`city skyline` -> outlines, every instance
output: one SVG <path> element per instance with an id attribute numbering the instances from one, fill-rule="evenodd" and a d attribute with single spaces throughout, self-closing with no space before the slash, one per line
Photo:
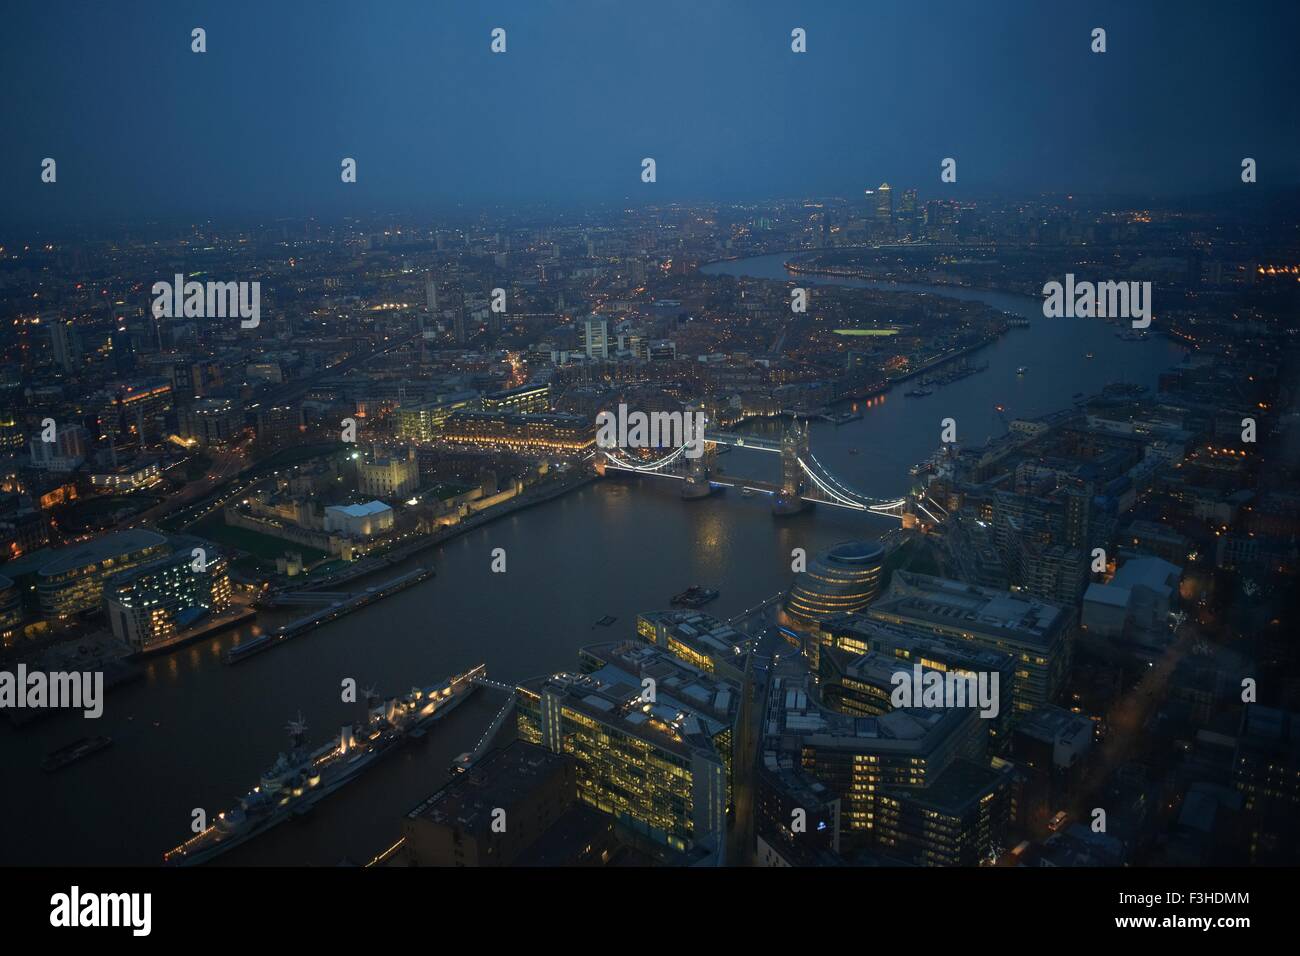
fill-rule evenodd
<path id="1" fill-rule="evenodd" d="M 354 215 L 375 209 L 429 210 L 457 203 L 734 200 L 776 195 L 854 195 L 867 180 L 940 185 L 940 162 L 955 157 L 959 175 L 941 189 L 954 199 L 1049 193 L 1159 197 L 1214 194 L 1234 188 L 1243 156 L 1258 160 L 1260 191 L 1292 190 L 1299 181 L 1296 104 L 1261 92 L 1295 87 L 1300 76 L 1286 43 L 1300 13 L 1285 3 L 1264 12 L 1274 28 L 1259 34 L 1250 20 L 1215 20 L 1210 2 L 1176 17 L 1117 3 L 1086 12 L 1021 4 L 1010 18 L 989 19 L 965 5 L 799 8 L 765 3 L 738 21 L 724 6 L 583 6 L 558 18 L 532 5 L 508 3 L 490 10 L 397 4 L 374 10 L 328 7 L 309 19 L 293 4 L 175 12 L 86 6 L 71 21 L 44 18 L 35 4 L 19 5 L 0 76 L 12 88 L 38 78 L 1 118 L 11 147 L 0 161 L 0 219 L 13 223 L 234 215 Z M 357 181 L 342 185 L 338 167 L 345 156 L 357 159 Z M 53 75 L 34 59 L 38 53 L 76 64 Z M 60 161 L 57 184 L 40 181 L 44 158 Z M 1108 31 L 1106 53 L 1092 53 L 1090 35 L 1097 26 Z M 191 53 L 190 30 L 206 29 L 206 53 Z M 639 181 L 644 157 L 657 160 L 657 182 Z M 791 52 L 794 28 L 807 30 L 807 53 Z M 491 30 L 506 29 L 506 51 L 493 54 Z M 149 80 L 165 69 L 168 83 Z"/>
<path id="2" fill-rule="evenodd" d="M 622 747 L 663 746 L 663 760 L 688 759 L 710 805 L 664 815 L 683 795 L 679 780 L 632 799 L 617 762 L 597 765 L 581 800 L 598 806 L 630 800 L 625 822 L 651 841 L 597 841 L 640 862 L 932 862 L 963 866 L 1151 859 L 1150 851 L 1084 835 L 1079 800 L 1129 800 L 1157 785 L 1124 761 L 1138 720 L 1176 713 L 1205 673 L 1229 674 L 1239 615 L 1289 615 L 1286 505 L 1296 462 L 1286 414 L 1291 372 L 1256 359 L 1283 343 L 1299 270 L 1284 217 L 1053 201 L 957 203 L 878 183 L 835 202 L 689 206 L 550 217 L 542 210 L 459 226 L 281 223 L 249 232 L 13 249 L 0 382 L 18 412 L 0 425 L 5 448 L 0 575 L 5 653 L 31 675 L 100 621 L 93 654 L 104 686 L 86 706 L 122 735 L 123 707 L 150 706 L 124 679 L 187 654 L 202 694 L 236 693 L 251 737 L 269 750 L 288 699 L 327 726 L 355 721 L 355 701 L 322 709 L 320 648 L 357 683 L 426 680 L 411 619 L 386 629 L 376 656 L 356 636 L 414 595 L 437 595 L 443 628 L 484 620 L 475 640 L 447 642 L 437 665 L 489 729 L 456 762 L 508 767 L 587 725 L 554 719 L 567 698 L 638 729 Z M 955 697 L 921 701 L 925 731 L 900 764 L 890 754 L 837 798 L 847 814 L 798 795 L 838 781 L 844 755 L 867 745 L 858 717 L 906 736 L 918 705 L 882 706 L 902 652 L 984 673 L 978 718 Z M 176 811 L 165 791 L 148 832 L 123 858 L 203 862 L 228 850 L 235 859 L 323 862 L 339 839 L 235 831 L 233 848 L 211 828 L 173 847 Z M 1275 622 L 1255 635 L 1266 715 L 1248 721 L 1224 682 L 1199 722 L 1256 739 L 1287 699 Z M 679 665 L 726 678 L 671 700 L 709 733 L 651 706 L 648 726 L 619 691 L 639 667 Z M 70 744 L 42 729 L 21 744 L 49 743 L 42 765 L 110 769 L 109 734 Z M 1070 755 L 1057 780 L 1031 771 L 1027 803 L 1007 765 L 1058 737 Z M 941 809 L 979 842 L 957 852 L 915 835 L 916 816 Z M 443 861 L 438 810 L 403 825 L 411 861 Z M 251 660 L 311 671 L 265 699 L 247 694 Z M 780 769 L 803 728 L 825 724 L 830 737 L 805 742 L 828 762 L 811 776 Z M 826 825 L 814 847 L 791 838 L 772 809 L 791 799 Z M 763 737 L 734 703 L 752 685 L 781 735 Z M 565 677 L 573 652 L 606 665 L 590 685 Z M 417 696 L 398 707 L 396 738 L 424 727 Z M 923 796 L 898 791 L 915 760 L 934 768 Z M 707 421 L 692 457 L 685 429 L 637 430 L 688 418 Z M 222 807 L 232 798 L 202 766 L 190 779 Z M 619 542 L 647 538 L 670 561 L 652 566 Z M 414 790 L 357 785 L 365 799 L 416 801 Z M 510 619 L 549 607 L 524 645 Z M 1147 832 L 1161 822 L 1112 806 L 1125 827 Z M 1199 639 L 1206 664 L 1167 669 Z M 454 782 L 431 796 L 428 807 L 469 798 Z M 1179 843 L 1177 852 L 1208 861 L 1228 851 Z M 1269 828 L 1259 859 L 1286 858 Z M 329 793 L 353 779 L 340 764 L 327 774 Z M 979 626 L 943 627 L 973 605 Z M 1007 641 L 1036 662 L 1012 670 Z M 612 442 L 599 429 L 611 417 L 627 423 Z M 761 751 L 780 772 L 750 764 Z"/>
<path id="3" fill-rule="evenodd" d="M 587 930 L 581 870 L 613 900 L 653 903 L 674 868 L 723 893 L 747 887 L 742 869 L 815 870 L 829 895 L 869 877 L 885 943 L 918 912 L 951 926 L 1008 925 L 1043 950 L 1078 931 L 1268 926 L 1286 897 L 1272 875 L 1300 856 L 1300 135 L 1295 5 L 958 3 L 596 2 L 205 3 L 182 10 L 144 0 L 130 5 L 18 6 L 3 17 L 0 191 L 0 864 L 22 884 L 6 910 L 15 926 L 104 927 L 178 941 L 199 928 L 305 939 L 327 899 L 348 901 L 328 918 L 367 933 L 523 924 L 520 896 L 545 900 L 544 926 Z M 463 868 L 510 870 L 488 916 L 428 901 L 466 897 Z M 535 870 L 564 868 L 564 887 L 537 895 Z"/>

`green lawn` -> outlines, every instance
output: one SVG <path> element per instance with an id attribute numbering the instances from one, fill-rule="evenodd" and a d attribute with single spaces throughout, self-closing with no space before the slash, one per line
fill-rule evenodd
<path id="1" fill-rule="evenodd" d="M 472 486 L 459 484 L 455 483 L 443 482 L 432 487 L 428 493 L 435 495 L 440 499 L 445 500 L 463 493 L 470 490 Z"/>
<path id="2" fill-rule="evenodd" d="M 325 551 L 277 538 L 247 529 L 226 525 L 219 514 L 207 518 L 192 527 L 191 532 L 214 542 L 245 551 L 269 563 L 289 552 L 301 553 L 305 563 L 311 563 L 327 556 Z"/>

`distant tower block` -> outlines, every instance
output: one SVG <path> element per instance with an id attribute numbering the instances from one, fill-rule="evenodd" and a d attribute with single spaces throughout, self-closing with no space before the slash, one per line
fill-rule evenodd
<path id="1" fill-rule="evenodd" d="M 809 453 L 809 435 L 807 423 L 800 424 L 797 417 L 783 435 L 781 443 L 782 475 L 782 488 L 773 498 L 772 510 L 775 515 L 787 515 L 799 513 L 807 508 L 808 504 L 803 498 L 806 488 L 800 459 L 807 460 Z"/>
<path id="2" fill-rule="evenodd" d="M 882 183 L 875 191 L 875 218 L 878 226 L 885 227 L 889 226 L 892 222 L 894 210 L 893 211 L 892 190 L 888 183 Z"/>

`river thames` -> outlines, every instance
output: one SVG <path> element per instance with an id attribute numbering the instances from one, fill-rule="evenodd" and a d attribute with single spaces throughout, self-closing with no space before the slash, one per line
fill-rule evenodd
<path id="1" fill-rule="evenodd" d="M 741 498 L 734 490 L 702 501 L 682 502 L 676 482 L 613 477 L 467 533 L 412 562 L 434 566 L 435 578 L 232 667 L 221 662 L 223 650 L 252 632 L 248 626 L 146 661 L 144 678 L 108 693 L 103 718 L 91 723 L 63 713 L 18 729 L 0 723 L 6 785 L 0 789 L 0 864 L 157 864 L 163 851 L 186 838 L 194 807 L 212 814 L 235 803 L 286 745 L 285 724 L 300 711 L 310 725 L 309 740 L 322 741 L 359 716 L 359 705 L 341 703 L 340 684 L 346 677 L 394 694 L 486 661 L 489 678 L 508 683 L 575 666 L 579 646 L 631 637 L 637 612 L 667 607 L 670 596 L 694 583 L 717 587 L 723 593 L 704 610 L 726 619 L 789 585 L 791 549 L 816 550 L 850 538 L 873 538 L 897 526 L 895 520 L 824 507 L 790 518 L 772 518 L 766 497 Z M 864 417 L 840 426 L 815 422 L 811 445 L 819 460 L 849 487 L 876 497 L 898 496 L 909 488 L 908 468 L 938 448 L 941 418 L 956 418 L 959 441 L 977 444 L 1005 429 L 993 406 L 1003 404 L 1006 418 L 1035 416 L 1067 407 L 1077 393 L 1091 394 L 1117 380 L 1154 388 L 1160 371 L 1183 360 L 1184 349 L 1161 337 L 1122 342 L 1111 325 L 1091 319 L 1045 319 L 1038 299 L 979 290 L 802 277 L 804 284 L 832 283 L 977 300 L 1031 320 L 972 357 L 988 369 L 914 399 L 897 390 L 858 405 Z M 322 803 L 308 820 L 290 822 L 228 854 L 223 863 L 267 864 L 362 862 L 397 839 L 401 815 L 446 781 L 450 759 L 474 744 L 503 699 L 482 690 L 435 729 L 428 742 L 407 747 Z M 44 753 L 88 733 L 112 736 L 112 748 L 48 777 L 37 766 Z M 703 272 L 786 280 L 782 254 L 711 264 Z M 727 473 L 772 479 L 778 456 L 736 451 L 718 458 Z M 491 572 L 491 551 L 506 549 L 506 573 Z M 594 625 L 605 614 L 618 618 L 611 627 Z"/>

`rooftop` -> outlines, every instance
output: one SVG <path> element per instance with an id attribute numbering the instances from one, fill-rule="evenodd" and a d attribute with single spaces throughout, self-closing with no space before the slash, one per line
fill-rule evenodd
<path id="1" fill-rule="evenodd" d="M 973 670 L 1000 671 L 1014 662 L 1014 658 L 1006 653 L 977 645 L 971 642 L 924 632 L 872 618 L 864 613 L 845 613 L 822 619 L 819 630 L 832 635 L 851 635 L 867 645 L 870 650 L 889 653 L 890 649 L 906 649 L 913 657 L 928 656 L 952 664 L 959 664 Z"/>
<path id="2" fill-rule="evenodd" d="M 1055 605 L 1007 592 L 965 584 L 957 581 L 899 570 L 894 574 L 889 590 L 874 602 L 868 613 L 874 617 L 879 615 L 896 616 L 943 627 L 958 628 L 1033 642 L 1047 647 L 1064 621 L 1063 611 Z"/>
<path id="3" fill-rule="evenodd" d="M 1113 584 L 1103 584 L 1095 582 L 1089 584 L 1084 595 L 1084 602 L 1108 605 L 1119 608 L 1127 608 L 1131 598 L 1131 589 L 1124 587 L 1120 587 Z"/>
<path id="4" fill-rule="evenodd" d="M 1090 738 L 1093 733 L 1093 724 L 1090 718 L 1053 705 L 1046 705 L 1037 708 L 1022 718 L 1017 728 L 1018 733 L 1025 734 L 1046 742 L 1054 742 L 1059 739 L 1075 739 L 1083 735 Z"/>
<path id="5" fill-rule="evenodd" d="M 56 575 L 154 546 L 167 545 L 167 539 L 161 535 L 145 529 L 131 529 L 102 536 L 88 541 L 56 549 L 44 549 L 11 561 L 5 565 L 5 572 L 12 577 L 36 573 L 45 576 Z"/>
<path id="6" fill-rule="evenodd" d="M 1010 772 L 1009 768 L 1000 770 L 988 764 L 964 758 L 958 758 L 926 788 L 907 791 L 907 800 L 921 807 L 951 816 L 959 816 L 983 796 L 1000 777 Z"/>
<path id="7" fill-rule="evenodd" d="M 949 732 L 975 714 L 974 710 L 962 708 L 913 708 L 897 709 L 877 717 L 857 717 L 825 708 L 808 693 L 808 681 L 777 676 L 769 695 L 764 727 L 765 735 L 779 751 L 795 750 L 800 739 L 847 749 L 860 745 L 861 749 L 873 751 L 928 752 L 948 737 Z M 888 682 L 898 667 L 897 662 L 887 661 L 877 655 L 866 655 L 875 658 L 881 669 L 877 676 Z"/>
<path id="8" fill-rule="evenodd" d="M 1136 557 L 1130 559 L 1116 571 L 1111 584 L 1126 588 L 1144 587 L 1153 591 L 1167 593 L 1171 592 L 1181 577 L 1182 571 L 1178 566 L 1156 557 Z"/>
<path id="9" fill-rule="evenodd" d="M 563 695 L 565 706 L 610 727 L 648 741 L 669 752 L 685 757 L 700 751 L 715 752 L 713 738 L 736 723 L 741 697 L 735 684 L 717 678 L 677 658 L 657 646 L 634 642 L 592 645 L 581 650 L 584 657 L 598 667 L 589 674 L 560 673 L 525 683 L 524 689 L 539 694 L 550 691 Z M 654 679 L 655 700 L 649 703 L 641 698 L 645 676 Z"/>
<path id="10" fill-rule="evenodd" d="M 743 646 L 749 637 L 728 624 L 710 615 L 691 610 L 662 610 L 640 614 L 639 618 L 655 626 L 657 631 L 683 643 L 708 656 L 721 659 L 733 659 L 739 664 L 745 655 Z"/>
<path id="11" fill-rule="evenodd" d="M 337 505 L 326 507 L 327 511 L 340 512 L 350 517 L 359 518 L 377 514 L 393 510 L 386 504 L 376 499 L 364 504 L 356 504 L 343 506 Z"/>
<path id="12" fill-rule="evenodd" d="M 496 411 L 456 410 L 448 420 L 460 422 L 489 421 L 500 421 L 521 426 L 528 423 L 568 427 L 582 427 L 590 425 L 594 430 L 594 423 L 586 416 L 563 413 L 524 413 Z"/>
<path id="13" fill-rule="evenodd" d="M 542 390 L 549 389 L 549 384 L 542 382 L 530 382 L 530 383 L 512 388 L 489 393 L 486 397 L 490 399 L 499 399 L 532 393 Z"/>
<path id="14" fill-rule="evenodd" d="M 877 542 L 852 541 L 838 544 L 827 550 L 825 554 L 827 560 L 843 564 L 867 564 L 878 563 L 884 557 L 884 547 Z"/>
<path id="15" fill-rule="evenodd" d="M 540 785 L 554 775 L 563 773 L 570 758 L 522 740 L 515 740 L 505 747 L 494 751 L 467 772 L 459 775 L 408 813 L 408 818 L 419 818 L 471 832 L 485 832 L 491 824 L 493 811 L 499 807 L 510 811 Z"/>

